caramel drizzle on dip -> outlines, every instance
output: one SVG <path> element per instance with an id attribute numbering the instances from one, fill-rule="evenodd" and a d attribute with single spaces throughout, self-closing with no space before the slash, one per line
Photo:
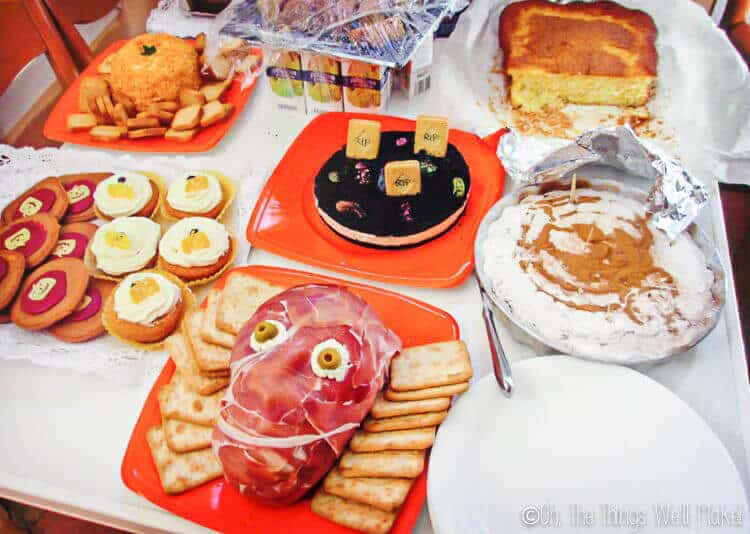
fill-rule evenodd
<path id="1" fill-rule="evenodd" d="M 639 316 L 640 310 L 633 303 L 634 297 L 643 292 L 668 292 L 673 298 L 679 293 L 671 273 L 655 265 L 650 250 L 653 240 L 653 235 L 648 226 L 649 215 L 630 218 L 614 217 L 637 230 L 637 238 L 621 228 L 614 228 L 612 234 L 606 234 L 593 223 L 576 223 L 566 226 L 560 226 L 556 223 L 576 213 L 578 206 L 601 202 L 601 197 L 593 195 L 579 196 L 571 203 L 569 193 L 534 201 L 532 205 L 546 214 L 550 220 L 541 230 L 533 241 L 527 240 L 529 225 L 523 225 L 521 236 L 517 243 L 525 252 L 519 266 L 527 273 L 532 268 L 551 283 L 573 293 L 612 294 L 618 296 L 618 303 L 605 306 L 588 303 L 577 303 L 554 294 L 535 283 L 538 290 L 570 308 L 591 312 L 612 312 L 621 310 L 638 325 L 646 323 Z M 553 243 L 550 236 L 553 231 L 574 234 L 586 244 L 584 253 L 579 254 L 559 249 Z M 566 280 L 555 275 L 546 268 L 543 261 L 543 252 L 557 259 L 574 281 Z M 673 308 L 665 318 L 670 325 L 680 315 L 679 310 Z M 570 204 L 570 210 L 556 216 L 553 209 Z M 587 213 L 613 217 L 602 212 L 589 210 Z"/>

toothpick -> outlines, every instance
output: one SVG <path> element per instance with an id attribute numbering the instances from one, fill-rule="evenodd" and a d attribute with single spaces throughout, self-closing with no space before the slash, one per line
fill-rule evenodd
<path id="1" fill-rule="evenodd" d="M 576 190 L 577 176 L 574 172 L 571 182 L 570 195 L 570 202 L 575 204 L 576 202 Z"/>
<path id="2" fill-rule="evenodd" d="M 588 244 L 589 243 L 593 233 L 594 228 L 594 224 L 593 223 L 590 225 L 590 229 L 588 235 L 586 239 L 586 244 Z"/>

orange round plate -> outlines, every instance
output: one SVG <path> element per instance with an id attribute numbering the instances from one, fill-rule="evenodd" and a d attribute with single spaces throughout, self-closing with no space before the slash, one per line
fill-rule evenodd
<path id="1" fill-rule="evenodd" d="M 168 495 L 163 490 L 146 441 L 146 430 L 162 423 L 157 397 L 159 388 L 168 383 L 176 368 L 170 358 L 157 379 L 148 396 L 131 436 L 121 467 L 121 477 L 126 486 L 153 503 L 179 516 L 220 532 L 233 533 L 275 534 L 289 532 L 324 534 L 350 533 L 354 531 L 328 521 L 314 514 L 310 508 L 310 496 L 289 507 L 275 508 L 264 506 L 242 496 L 222 478 L 210 482 L 179 495 Z M 455 320 L 447 312 L 408 297 L 374 287 L 303 272 L 264 266 L 246 266 L 229 271 L 217 282 L 216 287 L 222 288 L 229 273 L 239 271 L 276 284 L 291 286 L 313 283 L 337 284 L 346 287 L 363 298 L 375 309 L 387 326 L 400 336 L 404 346 L 409 346 L 459 338 L 459 329 Z M 426 468 L 416 480 L 392 528 L 391 534 L 404 534 L 411 533 L 426 499 Z"/>
<path id="2" fill-rule="evenodd" d="M 235 108 L 228 118 L 206 128 L 201 128 L 190 142 L 169 141 L 161 137 L 154 137 L 135 139 L 122 139 L 112 142 L 93 141 L 87 132 L 70 132 L 66 126 L 68 114 L 79 112 L 78 105 L 79 88 L 83 77 L 98 75 L 97 67 L 108 56 L 121 48 L 128 40 L 119 40 L 109 46 L 91 62 L 83 72 L 62 95 L 49 115 L 43 130 L 45 137 L 51 140 L 113 150 L 137 152 L 168 152 L 175 153 L 202 152 L 210 150 L 221 140 L 234 123 L 244 107 L 255 85 L 255 81 L 246 88 L 241 89 L 243 75 L 236 75 L 222 101 L 234 104 Z"/>
<path id="3" fill-rule="evenodd" d="M 253 245 L 295 260 L 352 275 L 391 283 L 427 287 L 451 287 L 459 284 L 469 275 L 474 266 L 473 247 L 476 232 L 483 216 L 501 195 L 505 173 L 495 153 L 478 136 L 459 130 L 449 130 L 449 142 L 457 147 L 469 166 L 471 178 L 470 194 L 465 213 L 451 229 L 439 237 L 416 247 L 400 249 L 378 249 L 362 246 L 346 240 L 335 233 L 322 221 L 317 211 L 313 193 L 315 176 L 331 155 L 345 145 L 349 119 L 362 118 L 380 121 L 382 131 L 415 131 L 415 121 L 389 116 L 333 112 L 321 115 L 312 120 L 293 143 L 269 179 L 256 205 L 247 227 L 247 238 Z"/>

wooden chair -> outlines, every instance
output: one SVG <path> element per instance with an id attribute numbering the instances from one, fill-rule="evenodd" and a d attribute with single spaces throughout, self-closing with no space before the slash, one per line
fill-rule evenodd
<path id="1" fill-rule="evenodd" d="M 92 2 L 85 0 L 0 0 L 0 11 L 3 15 L 3 31 L 0 35 L 0 94 L 5 93 L 18 74 L 36 57 L 45 54 L 58 82 L 46 87 L 33 106 L 29 109 L 6 130 L 3 142 L 36 146 L 55 145 L 43 137 L 41 132 L 43 123 L 53 104 L 62 92 L 89 63 L 93 56 L 92 50 L 73 24 L 93 22 L 108 13 L 118 4 L 118 0 L 99 0 Z M 117 38 L 124 37 L 122 20 L 120 16 L 109 24 L 91 46 L 105 46 Z M 150 6 L 151 0 L 121 0 L 120 5 L 141 1 Z M 23 92 L 25 88 L 17 87 L 13 91 Z"/>
<path id="2" fill-rule="evenodd" d="M 3 7 L 4 28 L 0 35 L 0 93 L 4 92 L 19 72 L 36 56 L 45 53 L 56 76 L 62 85 L 66 87 L 74 80 L 77 74 L 77 68 L 64 41 L 58 32 L 54 21 L 41 0 L 8 1 L 4 0 Z"/>
<path id="3" fill-rule="evenodd" d="M 117 5 L 118 0 L 98 0 L 94 2 L 87 0 L 30 0 L 34 1 L 43 1 L 54 20 L 57 28 L 79 70 L 83 70 L 93 58 L 92 50 L 75 27 L 74 24 L 88 23 L 103 17 Z"/>
<path id="4" fill-rule="evenodd" d="M 104 16 L 117 5 L 117 0 L 108 0 L 93 2 L 82 0 L 0 0 L 0 5 L 3 5 L 4 31 L 0 36 L 0 95 L 4 92 L 18 73 L 36 56 L 45 53 L 57 78 L 64 87 L 70 85 L 78 73 L 86 67 L 93 57 L 91 49 L 73 24 L 90 22 Z"/>

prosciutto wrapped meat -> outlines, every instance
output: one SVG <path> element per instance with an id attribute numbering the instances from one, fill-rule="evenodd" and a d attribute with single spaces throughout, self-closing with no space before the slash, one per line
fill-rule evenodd
<path id="1" fill-rule="evenodd" d="M 213 436 L 213 450 L 224 467 L 225 478 L 244 495 L 267 504 L 282 506 L 295 502 L 322 478 L 340 455 L 354 431 L 368 413 L 384 381 L 390 360 L 401 347 L 400 339 L 389 330 L 366 302 L 346 289 L 337 286 L 307 285 L 290 289 L 265 302 L 240 331 L 232 354 L 231 378 Z"/>

